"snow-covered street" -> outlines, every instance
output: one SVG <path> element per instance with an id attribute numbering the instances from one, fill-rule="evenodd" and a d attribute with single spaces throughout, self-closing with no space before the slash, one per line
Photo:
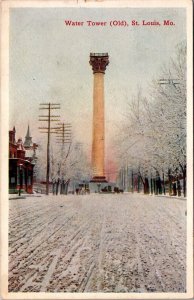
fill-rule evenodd
<path id="1" fill-rule="evenodd" d="M 103 292 L 186 292 L 186 201 L 180 199 L 132 194 L 123 194 L 101 195 L 97 194 L 85 195 L 50 196 L 30 197 L 9 201 L 10 212 L 9 225 L 9 292 Z"/>

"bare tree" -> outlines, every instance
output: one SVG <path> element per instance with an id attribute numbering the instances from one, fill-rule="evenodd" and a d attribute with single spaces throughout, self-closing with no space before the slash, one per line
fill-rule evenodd
<path id="1" fill-rule="evenodd" d="M 126 160 L 131 167 L 137 170 L 142 181 L 145 193 L 149 193 L 149 185 L 148 176 L 152 176 L 155 172 L 155 176 L 160 181 L 161 175 L 164 183 L 164 178 L 168 177 L 169 181 L 173 178 L 178 179 L 183 177 L 183 191 L 186 196 L 186 47 L 184 42 L 177 46 L 176 55 L 170 61 L 168 67 L 163 67 L 160 78 L 152 81 L 149 98 L 144 97 L 141 88 L 138 88 L 137 95 L 133 96 L 129 104 L 129 110 L 124 122 L 120 136 L 116 143 L 120 145 L 116 149 L 120 167 L 122 167 Z"/>

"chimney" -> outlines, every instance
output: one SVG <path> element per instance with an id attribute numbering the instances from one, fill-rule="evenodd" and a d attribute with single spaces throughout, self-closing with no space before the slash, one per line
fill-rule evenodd
<path id="1" fill-rule="evenodd" d="M 16 143 L 15 138 L 15 134 L 16 132 L 15 127 L 14 125 L 13 130 L 10 130 L 9 133 L 9 142 L 13 143 L 14 145 Z"/>

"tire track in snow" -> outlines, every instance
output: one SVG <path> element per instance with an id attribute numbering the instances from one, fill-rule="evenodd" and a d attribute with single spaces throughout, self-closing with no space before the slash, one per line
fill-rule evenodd
<path id="1" fill-rule="evenodd" d="M 55 220 L 59 218 L 58 214 L 56 217 L 56 212 L 54 212 L 55 215 L 53 219 L 46 222 L 43 222 L 41 219 L 41 217 L 37 217 L 31 220 L 30 223 L 34 223 L 34 221 L 36 225 L 31 228 L 30 227 L 30 231 L 34 232 L 35 233 L 30 235 L 27 233 L 29 232 L 25 232 L 25 235 L 28 235 L 30 236 L 29 237 L 31 241 L 37 234 L 38 233 L 42 231 L 55 221 Z M 26 224 L 29 225 L 29 221 L 26 223 L 24 223 L 20 222 L 22 229 L 25 228 L 26 228 Z M 13 248 L 14 246 L 14 242 L 20 241 L 18 240 L 21 238 L 17 238 L 19 239 L 13 241 L 11 245 Z M 35 221 L 38 219 L 40 219 L 40 222 L 37 224 Z M 70 210 L 64 212 L 67 214 L 72 210 L 70 209 Z M 17 231 L 20 235 L 20 228 L 18 228 Z M 45 216 L 47 214 L 47 210 L 43 215 Z M 34 229 L 37 229 L 38 227 L 38 231 L 34 231 Z M 50 209 L 49 210 L 50 212 Z M 40 226 L 41 225 L 43 226 Z"/>
<path id="2" fill-rule="evenodd" d="M 63 202 L 53 203 L 50 199 L 49 210 L 42 202 L 36 209 L 38 214 L 40 210 L 45 212 L 40 219 L 43 223 L 51 221 L 54 216 L 52 212 L 56 211 L 57 217 L 49 226 L 49 237 L 46 226 L 42 227 L 34 209 L 34 205 L 30 205 L 33 216 L 29 221 L 29 228 L 33 228 L 31 245 L 27 244 L 28 248 L 21 252 L 21 247 L 17 248 L 19 252 L 12 253 L 11 258 L 15 263 L 14 273 L 11 272 L 9 281 L 10 285 L 9 291 L 37 292 L 41 290 L 56 292 L 68 291 L 73 292 L 84 291 L 89 292 L 94 291 L 98 292 L 98 287 L 104 292 L 143 292 L 161 291 L 170 292 L 184 291 L 185 285 L 184 279 L 185 269 L 182 271 L 179 257 L 184 267 L 184 259 L 185 255 L 184 248 L 180 243 L 185 241 L 184 220 L 177 224 L 173 216 L 178 220 L 178 216 L 183 215 L 181 208 L 185 205 L 177 205 L 177 207 L 156 198 L 151 199 L 140 195 L 134 195 L 131 199 L 129 194 L 122 195 L 122 199 L 115 195 L 108 197 L 101 195 L 91 195 L 87 197 L 71 198 L 72 206 L 68 211 L 61 210 L 60 206 Z M 21 226 L 18 234 L 22 237 L 15 245 L 27 241 L 25 234 L 27 220 L 22 221 L 19 211 L 17 224 Z M 17 230 L 17 225 L 12 230 L 13 239 Z M 71 216 L 70 220 L 64 223 L 64 218 Z M 101 272 L 101 279 L 98 283 L 99 268 Z M 33 253 L 28 251 L 39 245 Z M 41 226 L 43 234 L 39 231 Z M 56 256 L 56 251 L 61 250 Z M 178 238 L 182 233 L 182 238 Z M 16 250 L 11 247 L 11 251 Z M 44 242 L 46 237 L 48 241 Z M 59 229 L 62 224 L 63 228 Z M 26 203 L 26 211 L 28 206 Z"/>
<path id="3" fill-rule="evenodd" d="M 90 225 L 87 220 L 87 222 L 83 222 L 83 219 L 82 221 L 78 227 L 79 227 L 77 231 L 75 232 L 73 232 L 72 236 L 68 236 L 68 240 L 66 240 L 66 245 L 69 245 L 69 249 L 71 249 L 63 256 L 62 257 L 59 255 L 55 265 L 56 269 L 51 269 L 53 270 L 52 275 L 50 271 L 50 279 L 52 279 L 56 280 L 56 276 L 55 271 L 57 270 L 57 263 L 61 262 L 62 259 L 64 261 L 62 262 L 68 261 L 68 265 L 70 264 L 72 259 L 74 258 L 77 251 L 78 250 L 79 250 L 84 243 L 84 239 L 88 238 L 87 237 L 80 239 L 80 235 L 82 237 L 84 232 L 89 228 Z M 63 249 L 62 247 L 62 252 L 61 250 L 60 254 L 64 253 Z M 49 291 L 49 284 L 47 287 Z M 89 219 L 89 214 L 88 216 L 88 221 Z M 46 275 L 45 275 L 46 277 L 48 276 Z M 44 288 L 46 288 L 45 285 Z"/>
<path id="4" fill-rule="evenodd" d="M 55 256 L 50 265 L 48 269 L 48 270 L 44 276 L 43 283 L 43 287 L 41 283 L 41 291 L 46 291 L 47 286 L 55 270 L 55 268 L 57 264 L 63 249 L 59 250 L 56 250 L 57 256 L 55 253 L 54 257 Z M 66 258 L 70 257 L 70 256 L 74 255 L 75 250 L 81 245 L 73 245 L 77 242 L 75 239 L 82 230 L 86 223 L 84 223 L 84 225 L 77 230 L 77 231 L 73 233 L 73 235 L 68 238 L 67 243 L 73 241 L 73 243 L 71 243 L 71 252 L 68 252 L 66 256 Z M 34 284 L 33 281 L 36 277 L 37 273 L 36 269 L 27 280 L 23 286 L 22 285 L 21 291 L 23 291 L 29 286 L 30 286 Z M 62 228 L 60 228 L 52 234 L 54 234 L 60 230 Z M 52 245 L 51 248 L 52 249 L 53 249 Z M 61 227 L 63 227 L 62 225 Z"/>
<path id="5" fill-rule="evenodd" d="M 98 264 L 97 266 L 99 274 L 99 278 L 97 286 L 97 290 L 100 291 L 101 291 L 101 287 L 103 275 L 102 265 L 103 251 L 104 234 L 105 232 L 105 215 L 104 213 L 101 227 L 100 236 L 100 242 L 99 247 Z"/>
<path id="6" fill-rule="evenodd" d="M 92 262 L 89 269 L 84 275 L 78 290 L 80 292 L 87 292 L 90 285 L 90 281 L 93 273 L 95 269 L 96 265 L 94 262 Z"/>
<path id="7" fill-rule="evenodd" d="M 25 247 L 27 246 L 28 248 L 25 248 L 25 251 L 27 251 L 27 253 L 29 253 L 28 259 L 28 263 L 29 265 L 32 261 L 34 257 L 33 253 L 36 252 L 37 252 L 38 248 L 42 247 L 44 244 L 47 248 L 47 243 L 49 239 L 53 236 L 59 231 L 63 229 L 64 225 L 65 225 L 74 217 L 74 213 L 72 213 L 72 215 L 64 220 L 62 225 L 58 226 L 59 227 L 48 236 L 42 240 L 41 239 L 42 237 L 38 234 L 42 232 L 42 230 L 35 231 L 35 232 L 32 236 L 31 240 L 29 241 L 33 241 L 31 244 L 25 243 Z M 12 271 L 14 269 L 16 261 L 14 259 L 12 263 L 11 261 L 9 265 L 10 269 L 8 270 Z M 38 245 L 36 244 L 38 243 L 33 240 L 33 237 L 37 237 L 40 241 Z M 57 219 L 59 218 L 57 217 L 55 218 L 53 218 L 51 222 L 50 220 L 47 224 L 47 225 L 50 224 Z M 8 254 L 11 255 L 13 251 L 14 254 L 17 250 L 17 248 L 15 248 Z M 43 226 L 43 228 L 47 230 L 48 229 L 47 226 Z M 22 266 L 22 261 L 19 265 L 19 267 Z M 70 210 L 66 213 L 70 213 L 72 211 Z M 63 215 L 59 216 L 63 219 Z M 34 229 L 37 228 L 35 225 Z M 43 231 L 43 236 L 44 236 L 44 232 Z M 23 253 L 20 254 L 23 255 Z M 32 245 L 34 244 L 35 246 Z M 29 245 L 30 247 L 28 247 Z"/>
<path id="8" fill-rule="evenodd" d="M 41 281 L 41 285 L 40 292 L 46 292 L 46 289 L 52 276 L 54 272 L 59 258 L 62 251 L 62 249 L 58 249 L 58 251 L 57 251 L 53 260 L 49 267 L 49 268 L 42 282 Z"/>

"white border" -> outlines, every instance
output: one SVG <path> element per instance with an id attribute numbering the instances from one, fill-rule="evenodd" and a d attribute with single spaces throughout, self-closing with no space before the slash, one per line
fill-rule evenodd
<path id="1" fill-rule="evenodd" d="M 192 86 L 192 30 L 192 0 L 138 0 L 110 1 L 106 0 L 102 1 L 83 0 L 67 1 L 49 0 L 41 1 L 25 0 L 18 0 L 12 1 L 6 0 L 1 2 L 1 12 L 2 16 L 1 21 L 1 85 L 1 104 L 0 109 L 1 116 L 0 137 L 0 169 L 1 212 L 1 295 L 3 299 L 187 299 L 193 297 L 193 191 L 193 127 L 192 129 L 193 121 Z M 187 175 L 187 184 L 189 192 L 187 199 L 187 242 L 187 293 L 95 293 L 8 293 L 8 204 L 8 176 L 4 176 L 8 173 L 8 134 L 9 128 L 8 124 L 9 108 L 9 30 L 9 8 L 15 7 L 94 7 L 159 7 L 183 7 L 187 9 L 187 35 L 188 51 L 187 60 L 188 72 L 187 89 L 188 93 L 187 108 Z"/>

